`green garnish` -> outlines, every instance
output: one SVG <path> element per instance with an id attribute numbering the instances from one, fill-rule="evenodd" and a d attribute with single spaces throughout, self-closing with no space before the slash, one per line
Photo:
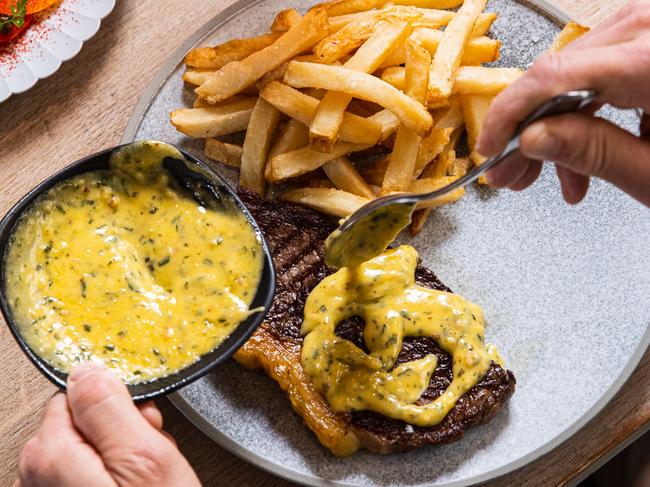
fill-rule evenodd
<path id="1" fill-rule="evenodd" d="M 27 0 L 17 0 L 15 4 L 11 8 L 11 14 L 7 16 L 3 15 L 0 15 L 0 32 L 5 30 L 12 26 L 18 28 L 22 28 L 25 23 Z"/>

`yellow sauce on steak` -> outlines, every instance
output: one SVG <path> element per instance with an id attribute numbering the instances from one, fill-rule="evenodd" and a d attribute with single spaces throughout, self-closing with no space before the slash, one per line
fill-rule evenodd
<path id="1" fill-rule="evenodd" d="M 480 381 L 488 370 L 492 361 L 502 364 L 495 347 L 485 344 L 483 312 L 478 306 L 455 294 L 433 290 L 414 284 L 418 253 L 410 246 L 401 246 L 353 268 L 343 268 L 325 279 L 312 291 L 306 302 L 301 333 L 305 336 L 301 355 L 302 367 L 335 411 L 371 410 L 419 426 L 437 425 L 453 407 L 458 399 Z M 453 381 L 440 397 L 426 404 L 417 404 L 418 399 L 427 388 L 437 363 L 435 354 L 395 366 L 405 336 L 433 338 L 453 358 Z M 365 320 L 364 339 L 369 354 L 334 333 L 338 322 L 358 315 Z"/>

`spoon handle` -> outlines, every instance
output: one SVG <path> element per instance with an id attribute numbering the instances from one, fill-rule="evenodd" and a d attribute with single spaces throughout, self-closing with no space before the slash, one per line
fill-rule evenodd
<path id="1" fill-rule="evenodd" d="M 429 200 L 441 197 L 458 188 L 466 185 L 476 180 L 490 169 L 519 149 L 519 136 L 525 128 L 537 121 L 548 117 L 575 112 L 585 108 L 595 100 L 597 96 L 596 91 L 586 90 L 568 92 L 550 99 L 544 103 L 523 121 L 519 125 L 513 137 L 501 153 L 487 160 L 482 164 L 474 168 L 465 175 L 439 190 L 414 196 L 417 201 Z"/>

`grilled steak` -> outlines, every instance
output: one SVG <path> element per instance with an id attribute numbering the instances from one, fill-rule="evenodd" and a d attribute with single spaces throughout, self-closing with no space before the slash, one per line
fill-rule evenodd
<path id="1" fill-rule="evenodd" d="M 235 356 L 236 360 L 248 367 L 263 368 L 289 395 L 292 405 L 318 437 L 321 443 L 338 455 L 350 455 L 361 446 L 375 452 L 388 453 L 413 449 L 429 444 L 442 444 L 459 440 L 468 427 L 489 421 L 505 404 L 514 393 L 515 381 L 514 374 L 494 363 L 482 380 L 460 399 L 441 423 L 432 427 L 418 427 L 369 411 L 362 411 L 344 414 L 334 412 L 305 375 L 300 364 L 300 350 L 302 339 L 299 332 L 303 317 L 303 309 L 307 296 L 320 281 L 335 271 L 324 264 L 324 240 L 336 227 L 330 219 L 314 211 L 300 206 L 272 201 L 263 201 L 252 192 L 240 188 L 239 195 L 259 224 L 271 248 L 278 277 L 277 290 L 271 309 L 263 324 Z M 431 339 L 406 337 L 397 363 L 418 359 L 432 353 L 437 354 L 438 364 L 428 388 L 419 400 L 420 405 L 429 402 L 441 394 L 452 380 L 451 357 Z M 363 349 L 363 321 L 357 317 L 340 323 L 335 331 L 338 335 L 350 340 Z M 439 290 L 450 291 L 431 271 L 420 265 L 416 271 L 416 280 L 420 285 Z"/>

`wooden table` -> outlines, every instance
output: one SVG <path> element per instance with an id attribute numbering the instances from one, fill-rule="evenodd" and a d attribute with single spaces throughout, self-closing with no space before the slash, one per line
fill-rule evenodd
<path id="1" fill-rule="evenodd" d="M 0 106 L 0 149 L 2 153 L 0 187 L 0 213 L 4 214 L 17 199 L 48 175 L 69 162 L 118 142 L 134 105 L 147 84 L 170 53 L 206 19 L 214 16 L 234 0 L 193 0 L 191 10 L 172 0 L 140 0 L 130 2 L 120 1 L 98 35 L 85 45 L 79 56 L 67 63 L 54 75 L 27 93 L 11 98 Z M 489 485 L 563 485 L 571 483 L 638 436 L 650 423 L 650 354 L 646 354 L 643 362 L 615 400 L 585 428 L 563 446 L 533 464 Z M 16 462 L 21 447 L 36 429 L 43 406 L 56 389 L 30 365 L 4 326 L 0 326 L 0 379 L 2 386 L 0 412 L 0 486 L 10 486 L 16 474 Z M 158 402 L 163 411 L 167 427 L 206 485 L 256 485 L 276 486 L 289 484 L 246 463 L 220 448 L 197 430 L 165 399 Z M 554 4 L 567 9 L 579 22 L 594 25 L 617 9 L 626 0 L 553 0 Z"/>

